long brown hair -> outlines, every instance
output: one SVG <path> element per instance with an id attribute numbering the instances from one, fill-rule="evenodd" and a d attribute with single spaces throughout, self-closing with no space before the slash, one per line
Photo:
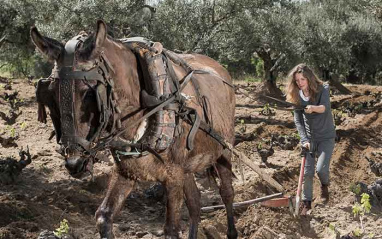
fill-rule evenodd
<path id="1" fill-rule="evenodd" d="M 287 89 L 286 90 L 287 101 L 296 104 L 300 105 L 299 92 L 299 88 L 295 80 L 295 74 L 298 73 L 302 73 L 303 77 L 307 79 L 308 81 L 308 85 L 310 98 L 310 102 L 314 102 L 317 94 L 323 84 L 323 83 L 306 64 L 302 63 L 296 66 L 289 72 L 288 77 Z"/>

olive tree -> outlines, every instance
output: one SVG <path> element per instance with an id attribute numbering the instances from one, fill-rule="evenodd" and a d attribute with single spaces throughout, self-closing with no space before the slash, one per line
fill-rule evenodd
<path id="1" fill-rule="evenodd" d="M 301 42 L 300 54 L 309 63 L 319 70 L 323 79 L 330 80 L 331 74 L 342 75 L 354 80 L 353 82 L 359 82 L 363 79 L 371 80 L 381 69 L 382 56 L 381 53 L 382 46 L 381 39 L 382 35 L 381 22 L 378 16 L 381 1 L 360 1 L 352 0 L 348 1 L 342 0 L 335 1 L 325 0 L 304 2 L 300 4 L 300 27 L 301 31 L 298 37 L 298 41 Z"/>

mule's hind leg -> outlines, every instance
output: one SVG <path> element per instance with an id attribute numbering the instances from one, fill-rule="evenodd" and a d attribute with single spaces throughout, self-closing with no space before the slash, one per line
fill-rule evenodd
<path id="1" fill-rule="evenodd" d="M 227 234 L 227 238 L 231 239 L 235 239 L 239 236 L 236 229 L 234 220 L 233 207 L 234 191 L 232 185 L 232 167 L 229 160 L 225 156 L 221 156 L 216 163 L 216 167 L 218 171 L 220 179 L 221 179 L 219 192 L 225 205 L 227 216 L 228 225 Z"/>
<path id="2" fill-rule="evenodd" d="M 200 221 L 200 208 L 201 210 L 200 201 L 200 193 L 196 185 L 193 174 L 187 174 L 185 177 L 184 192 L 186 200 L 186 204 L 189 212 L 190 220 L 189 235 L 188 239 L 195 239 L 197 238 L 199 219 Z"/>
<path id="3" fill-rule="evenodd" d="M 118 173 L 116 169 L 114 169 L 108 188 L 106 196 L 98 209 L 96 213 L 96 222 L 101 238 L 105 238 L 110 239 L 114 238 L 112 227 L 114 218 L 121 208 L 125 200 L 130 193 L 133 188 L 135 181 L 130 180 L 125 178 Z"/>
<path id="4" fill-rule="evenodd" d="M 183 195 L 184 175 L 181 170 L 175 170 L 169 174 L 169 176 L 165 182 L 165 185 L 167 194 L 166 217 L 166 223 L 164 228 L 165 238 L 168 239 L 176 239 L 180 238 L 181 234 L 180 227 L 180 215 L 181 209 L 183 202 Z"/>

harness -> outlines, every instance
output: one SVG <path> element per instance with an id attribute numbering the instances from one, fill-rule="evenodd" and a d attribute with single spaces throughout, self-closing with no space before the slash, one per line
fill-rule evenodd
<path id="1" fill-rule="evenodd" d="M 144 78 L 145 84 L 145 88 L 142 95 L 143 104 L 148 105 L 152 102 L 156 102 L 156 107 L 139 119 L 133 124 L 111 136 L 103 142 L 98 145 L 102 148 L 107 144 L 114 146 L 122 146 L 121 149 L 128 147 L 135 148 L 132 152 L 118 151 L 117 154 L 128 155 L 133 155 L 140 154 L 145 151 L 153 153 L 161 160 L 160 156 L 154 153 L 167 149 L 172 143 L 176 133 L 176 128 L 180 125 L 180 121 L 183 120 L 191 125 L 191 129 L 187 137 L 187 149 L 192 151 L 194 138 L 198 129 L 201 129 L 225 147 L 227 147 L 224 138 L 219 135 L 212 127 L 208 115 L 208 111 L 206 97 L 201 94 L 198 83 L 193 76 L 197 74 L 212 74 L 216 76 L 226 84 L 234 88 L 234 86 L 226 81 L 215 73 L 204 70 L 197 70 L 175 54 L 167 49 L 163 49 L 160 43 L 153 43 L 143 38 L 122 39 L 122 42 L 137 55 L 140 62 L 143 66 L 147 66 L 149 77 Z M 135 143 L 127 142 L 121 142 L 118 138 L 122 133 L 130 129 L 151 116 L 154 115 L 153 120 L 153 124 L 155 131 L 148 131 L 149 136 L 140 141 Z M 205 122 L 201 120 L 196 110 L 185 105 L 186 98 L 182 93 L 183 90 L 190 81 L 192 83 L 196 93 L 196 97 L 203 110 Z M 186 70 L 187 74 L 179 82 L 174 71 L 172 62 L 181 66 Z M 159 136 L 157 132 L 163 132 Z M 158 142 L 166 142 L 162 145 Z M 161 117 L 168 115 L 172 117 Z"/>
<path id="2" fill-rule="evenodd" d="M 74 150 L 81 147 L 87 155 L 94 156 L 100 150 L 108 146 L 112 147 L 118 159 L 120 155 L 139 155 L 147 151 L 163 161 L 159 155 L 171 145 L 175 137 L 180 134 L 180 124 L 182 120 L 192 125 L 187 137 L 187 148 L 192 151 L 194 138 L 199 127 L 223 146 L 228 147 L 223 138 L 213 129 L 211 120 L 208 115 L 208 99 L 200 92 L 198 83 L 193 76 L 197 74 L 212 74 L 222 80 L 226 84 L 233 88 L 235 87 L 213 72 L 195 69 L 185 61 L 174 53 L 163 48 L 160 43 L 153 43 L 142 38 L 124 39 L 120 41 L 135 53 L 142 69 L 144 85 L 141 95 L 144 109 L 148 111 L 139 119 L 128 125 L 125 129 L 121 129 L 121 119 L 126 120 L 140 111 L 136 111 L 126 117 L 121 117 L 121 111 L 118 107 L 117 102 L 118 98 L 114 92 L 114 82 L 109 73 L 115 71 L 104 53 L 100 52 L 91 69 L 87 70 L 76 68 L 76 50 L 88 36 L 80 35 L 70 40 L 65 47 L 64 66 L 59 69 L 55 67 L 50 78 L 59 78 L 59 99 L 62 135 L 60 140 L 64 153 L 68 150 Z M 92 89 L 87 80 L 96 80 L 97 84 L 94 88 L 96 95 L 98 110 L 100 114 L 99 126 L 91 131 L 85 138 L 78 136 L 75 121 L 75 80 L 81 80 Z M 182 95 L 182 91 L 190 81 L 195 90 L 197 100 L 203 110 L 204 120 L 203 122 L 195 109 L 186 106 L 186 96 Z M 123 140 L 119 136 L 146 120 L 148 120 L 148 128 L 143 136 L 138 142 Z M 180 82 L 176 77 L 172 62 L 182 66 L 186 71 L 186 75 Z M 101 138 L 102 133 L 106 129 L 109 133 L 108 137 Z M 98 138 L 98 143 L 92 143 Z M 132 151 L 125 151 L 128 147 Z"/>

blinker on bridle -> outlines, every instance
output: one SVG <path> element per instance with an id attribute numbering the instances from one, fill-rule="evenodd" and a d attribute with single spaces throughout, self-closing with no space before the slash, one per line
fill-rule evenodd
<path id="1" fill-rule="evenodd" d="M 110 71 L 115 72 L 109 61 L 103 52 L 99 52 L 99 57 L 94 61 L 94 65 L 90 70 L 78 69 L 77 66 L 76 51 L 80 45 L 84 42 L 87 37 L 86 35 L 81 35 L 73 38 L 65 44 L 65 52 L 63 62 L 63 66 L 55 72 L 54 78 L 59 78 L 59 103 L 60 107 L 62 135 L 60 141 L 63 153 L 67 155 L 72 151 L 80 151 L 85 156 L 90 155 L 89 151 L 91 147 L 91 143 L 99 136 L 103 129 L 105 129 L 112 117 L 112 130 L 115 125 L 114 114 L 116 107 L 112 99 L 113 80 L 110 76 Z M 83 80 L 89 87 L 88 80 L 96 80 L 97 84 L 95 90 L 97 102 L 97 107 L 100 114 L 99 124 L 97 128 L 88 134 L 85 138 L 78 135 L 77 125 L 75 119 L 75 80 Z"/>

